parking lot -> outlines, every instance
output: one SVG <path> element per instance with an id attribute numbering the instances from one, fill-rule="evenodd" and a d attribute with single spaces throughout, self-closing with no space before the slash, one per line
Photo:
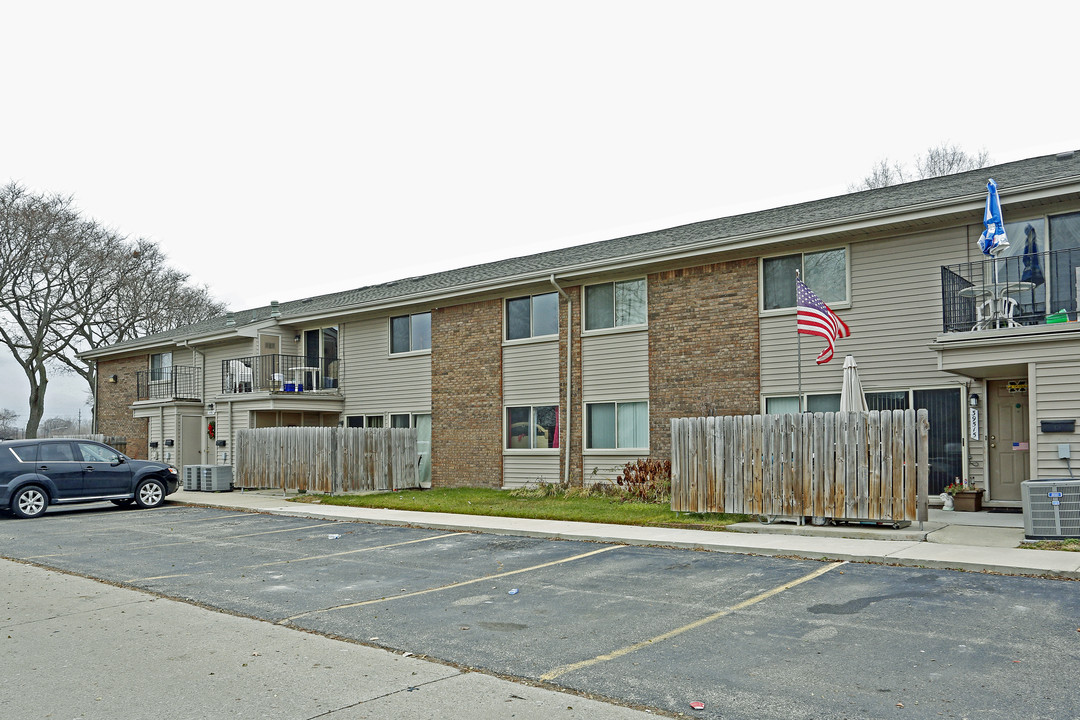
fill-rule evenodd
<path id="1" fill-rule="evenodd" d="M 1074 667 L 1080 655 L 1080 606 L 1075 583 L 913 568 L 902 568 L 480 534 L 322 520 L 170 505 L 153 511 L 126 510 L 98 505 L 56 510 L 33 522 L 0 515 L 0 554 L 246 616 L 492 673 L 540 682 L 667 713 L 690 713 L 689 701 L 706 703 L 696 716 L 724 718 L 1003 717 L 1059 718 L 1080 716 L 1080 698 L 1062 669 Z"/>

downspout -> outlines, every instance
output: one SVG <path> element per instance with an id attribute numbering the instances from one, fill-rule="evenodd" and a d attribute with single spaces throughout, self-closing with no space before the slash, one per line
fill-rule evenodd
<path id="1" fill-rule="evenodd" d="M 566 323 L 567 333 L 567 355 L 566 362 L 567 366 L 566 387 L 567 409 L 565 421 L 566 434 L 563 482 L 570 483 L 570 464 L 572 444 L 572 313 L 572 302 L 570 297 L 558 284 L 555 279 L 555 275 L 551 274 L 549 279 L 551 283 L 567 302 L 567 319 Z"/>

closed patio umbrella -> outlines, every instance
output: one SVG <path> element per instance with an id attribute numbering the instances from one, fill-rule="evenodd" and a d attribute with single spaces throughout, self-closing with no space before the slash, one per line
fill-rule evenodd
<path id="1" fill-rule="evenodd" d="M 840 401 L 840 411 L 845 412 L 866 412 L 868 408 L 858 374 L 857 364 L 853 355 L 847 355 L 844 362 L 842 387 Z"/>

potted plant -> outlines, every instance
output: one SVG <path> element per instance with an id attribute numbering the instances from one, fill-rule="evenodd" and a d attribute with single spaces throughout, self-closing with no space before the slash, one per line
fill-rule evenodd
<path id="1" fill-rule="evenodd" d="M 945 487 L 945 492 L 952 496 L 954 509 L 958 511 L 977 512 L 982 510 L 982 497 L 984 489 L 973 486 L 968 480 L 961 481 L 958 477 L 957 480 Z"/>

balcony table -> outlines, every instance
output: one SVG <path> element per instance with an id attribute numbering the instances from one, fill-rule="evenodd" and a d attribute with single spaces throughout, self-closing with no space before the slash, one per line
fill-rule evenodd
<path id="1" fill-rule="evenodd" d="M 972 330 L 980 330 L 1003 327 L 1021 327 L 1012 318 L 1016 303 L 1012 298 L 1006 297 L 1010 294 L 1034 290 L 1035 284 L 1030 282 L 1018 281 L 1009 282 L 986 283 L 963 288 L 958 291 L 959 296 L 976 300 L 978 319 Z M 983 306 L 988 306 L 988 312 L 983 313 Z"/>
<path id="2" fill-rule="evenodd" d="M 317 389 L 319 386 L 319 378 L 320 368 L 311 366 L 299 366 L 291 368 L 295 385 L 298 387 L 304 386 L 304 382 L 307 373 L 312 373 L 312 384 L 311 389 Z"/>

